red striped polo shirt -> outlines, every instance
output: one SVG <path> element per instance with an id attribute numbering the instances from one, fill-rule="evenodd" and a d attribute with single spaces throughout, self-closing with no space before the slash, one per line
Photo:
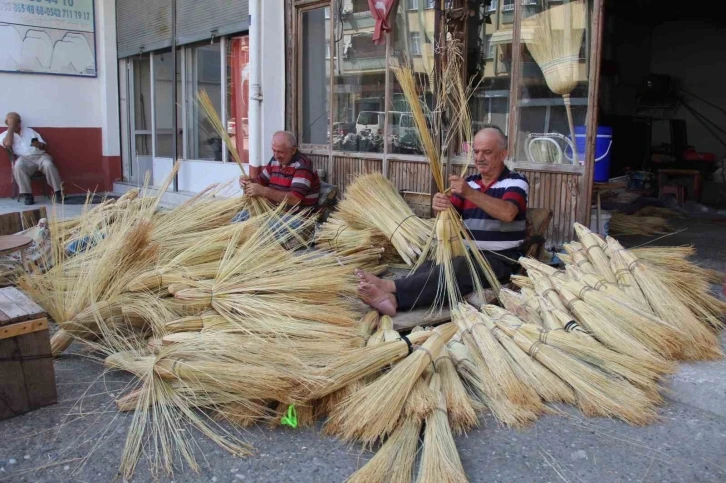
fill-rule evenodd
<path id="1" fill-rule="evenodd" d="M 260 184 L 282 192 L 288 192 L 298 200 L 300 207 L 313 207 L 317 205 L 320 188 L 320 181 L 311 161 L 304 155 L 298 151 L 288 165 L 284 166 L 273 157 L 260 174 L 259 179 Z"/>

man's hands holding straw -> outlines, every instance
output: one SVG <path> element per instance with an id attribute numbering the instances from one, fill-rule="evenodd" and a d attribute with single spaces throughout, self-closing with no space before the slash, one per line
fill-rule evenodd
<path id="1" fill-rule="evenodd" d="M 447 193 L 455 194 L 460 196 L 466 198 L 474 191 L 462 176 L 452 175 L 449 177 L 450 187 L 446 192 Z M 436 193 L 433 198 L 432 203 L 432 207 L 435 212 L 442 212 L 447 210 L 452 206 L 448 196 L 443 193 Z"/>
<path id="2" fill-rule="evenodd" d="M 250 177 L 246 175 L 241 175 L 239 178 L 239 183 L 245 194 L 251 197 L 259 197 L 257 196 L 265 197 L 266 187 L 252 181 Z"/>

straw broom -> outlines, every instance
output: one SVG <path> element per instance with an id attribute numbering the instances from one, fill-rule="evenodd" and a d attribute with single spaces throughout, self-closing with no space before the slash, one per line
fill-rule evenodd
<path id="1" fill-rule="evenodd" d="M 614 213 L 609 222 L 610 231 L 614 234 L 625 235 L 644 235 L 646 236 L 669 233 L 673 229 L 665 218 L 658 216 L 635 216 L 618 213 Z"/>
<path id="2" fill-rule="evenodd" d="M 485 361 L 496 384 L 501 387 L 508 399 L 514 403 L 528 407 L 538 408 L 542 406 L 539 397 L 534 389 L 518 378 L 513 368 L 516 364 L 490 331 L 484 326 L 482 314 L 471 307 L 461 303 L 455 313 L 454 319 L 465 334 L 470 333 L 474 340 L 481 356 Z"/>
<path id="3" fill-rule="evenodd" d="M 492 414 L 500 423 L 512 428 L 523 428 L 530 424 L 537 419 L 542 411 L 541 407 L 534 408 L 512 403 L 496 383 L 493 378 L 486 363 L 481 356 L 475 345 L 470 335 L 463 340 L 458 339 L 452 341 L 448 346 L 451 354 L 457 363 L 457 371 L 473 397 L 490 410 Z"/>
<path id="4" fill-rule="evenodd" d="M 618 284 L 632 301 L 645 310 L 652 310 L 648 301 L 639 286 L 635 278 L 628 268 L 627 264 L 618 251 L 611 251 L 610 262 Z"/>
<path id="5" fill-rule="evenodd" d="M 461 434 L 477 426 L 479 422 L 475 410 L 463 384 L 456 371 L 455 364 L 447 347 L 444 347 L 436 361 L 436 370 L 440 377 L 441 389 L 445 399 L 449 422 L 449 424 L 454 434 Z"/>
<path id="6" fill-rule="evenodd" d="M 500 299 L 503 305 L 506 309 L 520 317 L 529 323 L 531 323 L 542 326 L 541 318 L 538 312 L 534 310 L 526 303 L 522 299 L 517 293 L 507 289 L 502 289 L 500 293 Z"/>
<path id="7" fill-rule="evenodd" d="M 613 252 L 617 252 L 624 260 L 656 314 L 669 324 L 683 332 L 687 336 L 681 356 L 694 360 L 720 360 L 723 356 L 717 337 L 702 324 L 684 304 L 680 302 L 675 294 L 661 281 L 659 277 L 629 253 L 613 238 L 607 238 Z"/>
<path id="8" fill-rule="evenodd" d="M 675 364 L 666 364 L 662 367 L 651 367 L 634 358 L 609 349 L 593 339 L 586 339 L 562 330 L 543 330 L 531 324 L 524 324 L 517 327 L 511 327 L 526 334 L 531 338 L 535 338 L 541 342 L 560 350 L 607 373 L 624 378 L 642 389 L 656 402 L 661 401 L 658 392 L 658 382 L 664 374 L 672 374 L 675 369 Z"/>
<path id="9" fill-rule="evenodd" d="M 632 425 L 641 426 L 654 422 L 657 418 L 652 401 L 644 392 L 622 379 L 612 377 L 568 355 L 527 336 L 524 332 L 513 330 L 502 323 L 499 327 L 511 337 L 521 348 L 571 386 L 576 393 L 578 406 L 587 416 L 596 416 L 617 417 Z"/>
<path id="10" fill-rule="evenodd" d="M 648 361 L 650 363 L 660 364 L 664 362 L 663 358 L 654 352 L 642 342 L 621 329 L 623 322 L 619 320 L 613 320 L 614 317 L 609 316 L 609 312 L 598 311 L 589 304 L 581 300 L 565 287 L 559 286 L 558 291 L 569 311 L 574 314 L 578 321 L 585 329 L 608 347 L 636 358 Z M 553 281 L 557 287 L 557 282 Z"/>
<path id="11" fill-rule="evenodd" d="M 545 402 L 556 402 L 575 403 L 575 397 L 570 387 L 541 365 L 532 359 L 524 352 L 506 335 L 500 330 L 488 316 L 482 314 L 481 319 L 485 327 L 491 332 L 510 355 L 515 364 L 515 370 L 517 377 L 535 390 Z"/>
<path id="12" fill-rule="evenodd" d="M 389 372 L 353 395 L 343 403 L 340 416 L 342 433 L 345 439 L 359 439 L 368 445 L 388 435 L 393 431 L 402 412 L 406 399 L 421 375 L 446 343 L 456 333 L 456 325 L 449 323 L 436 328 L 431 336 L 422 346 L 408 357 L 399 363 Z"/>
<path id="13" fill-rule="evenodd" d="M 571 106 L 570 93 L 576 88 L 579 81 L 579 75 L 580 65 L 579 54 L 585 30 L 587 9 L 584 2 L 580 0 L 575 0 L 559 6 L 552 7 L 523 21 L 524 26 L 532 28 L 532 35 L 530 39 L 524 39 L 528 49 L 539 66 L 551 91 L 563 97 L 573 146 L 576 141 Z"/>
<path id="14" fill-rule="evenodd" d="M 535 270 L 528 271 L 528 273 L 533 282 L 536 293 L 541 297 L 545 298 L 552 306 L 552 307 L 561 311 L 566 312 L 566 308 L 559 297 L 548 277 Z"/>
<path id="15" fill-rule="evenodd" d="M 606 280 L 611 283 L 617 283 L 615 276 L 610 267 L 609 259 L 602 249 L 598 239 L 594 237 L 591 231 L 579 223 L 575 223 L 574 227 L 580 241 L 585 248 L 584 251 L 590 261 L 599 274 Z"/>
<path id="16" fill-rule="evenodd" d="M 468 481 L 459 457 L 447 416 L 446 398 L 441 391 L 441 382 L 439 373 L 434 373 L 431 379 L 430 388 L 438 397 L 438 407 L 427 416 L 421 460 L 416 483 L 467 483 Z"/>

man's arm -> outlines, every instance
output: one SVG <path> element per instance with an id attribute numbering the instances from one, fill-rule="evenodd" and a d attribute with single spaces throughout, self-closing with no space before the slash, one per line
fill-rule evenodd
<path id="1" fill-rule="evenodd" d="M 2 135 L 4 136 L 2 142 L 3 146 L 8 149 L 12 149 L 13 145 L 14 136 L 14 132 L 12 128 L 9 127 L 8 130 Z"/>
<path id="2" fill-rule="evenodd" d="M 491 216 L 496 219 L 505 222 L 512 222 L 516 217 L 522 208 L 522 201 L 513 196 L 502 199 L 495 198 L 472 188 L 463 178 L 456 176 L 451 176 L 450 179 L 452 189 L 452 193 L 467 199 Z"/>
<path id="3" fill-rule="evenodd" d="M 43 151 L 46 151 L 47 145 L 44 140 L 40 135 L 40 134 L 33 130 L 31 130 L 32 134 L 31 138 L 32 137 L 34 137 L 38 139 L 39 140 L 34 143 L 31 145 Z"/>
<path id="4" fill-rule="evenodd" d="M 298 204 L 300 200 L 298 199 L 290 193 L 281 191 L 256 183 L 250 182 L 245 189 L 245 194 L 255 197 L 262 197 L 277 204 L 284 202 L 287 206 L 294 206 Z"/>

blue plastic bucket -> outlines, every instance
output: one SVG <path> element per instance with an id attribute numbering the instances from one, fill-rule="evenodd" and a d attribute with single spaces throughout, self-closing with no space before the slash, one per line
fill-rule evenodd
<path id="1" fill-rule="evenodd" d="M 611 159 L 612 135 L 612 128 L 608 126 L 599 126 L 597 130 L 595 148 L 594 182 L 606 182 L 609 180 Z M 586 149 L 586 126 L 575 126 L 575 137 L 578 163 L 584 164 L 585 153 Z M 565 152 L 566 158 L 571 159 L 568 152 L 572 150 L 568 147 Z"/>

